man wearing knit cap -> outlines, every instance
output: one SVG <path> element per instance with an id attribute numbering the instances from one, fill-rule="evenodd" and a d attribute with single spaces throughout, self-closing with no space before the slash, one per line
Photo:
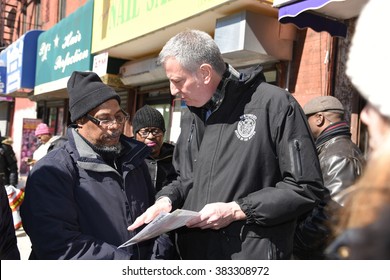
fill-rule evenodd
<path id="1" fill-rule="evenodd" d="M 348 124 L 344 119 L 344 108 L 342 104 L 336 97 L 330 96 L 321 96 L 311 99 L 303 108 L 308 120 L 308 122 L 314 138 L 322 172 L 325 187 L 329 189 L 332 200 L 343 207 L 345 198 L 342 191 L 351 186 L 362 172 L 365 160 L 359 148 L 352 142 L 351 137 L 350 128 Z"/>
<path id="2" fill-rule="evenodd" d="M 98 75 L 92 72 L 80 72 L 74 71 L 67 84 L 70 118 L 73 123 L 67 130 L 68 141 L 64 146 L 49 153 L 35 165 L 27 180 L 26 197 L 21 210 L 24 227 L 31 240 L 32 248 L 30 259 L 150 259 L 154 240 L 150 240 L 137 245 L 118 249 L 120 245 L 132 238 L 137 232 L 128 232 L 127 227 L 136 217 L 144 212 L 154 201 L 154 191 L 145 161 L 151 150 L 147 146 L 122 134 L 124 125 L 129 116 L 120 108 L 120 98 L 114 90 L 102 82 Z"/>

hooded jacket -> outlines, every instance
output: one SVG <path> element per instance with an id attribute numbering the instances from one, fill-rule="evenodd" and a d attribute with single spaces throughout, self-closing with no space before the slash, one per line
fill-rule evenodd
<path id="1" fill-rule="evenodd" d="M 304 213 L 311 210 L 323 197 L 327 191 L 323 186 L 320 168 L 315 148 L 304 113 L 295 99 L 288 92 L 266 83 L 260 66 L 241 73 L 239 78 L 232 74 L 225 75 L 218 88 L 224 96 L 219 107 L 206 119 L 207 114 L 204 108 L 189 107 L 190 111 L 183 116 L 180 135 L 175 149 L 174 162 L 176 169 L 180 171 L 178 179 L 158 193 L 158 196 L 168 196 L 171 200 L 174 208 L 182 208 L 199 212 L 207 203 L 236 201 L 247 216 L 246 221 L 237 221 L 220 230 L 182 229 L 178 231 L 178 250 L 183 259 L 287 259 L 291 257 L 294 232 L 297 218 Z"/>
<path id="2" fill-rule="evenodd" d="M 32 247 L 31 259 L 149 259 L 154 242 L 147 242 L 119 249 L 117 247 L 128 240 L 138 232 L 129 232 L 126 228 L 154 202 L 154 191 L 145 161 L 150 151 L 144 144 L 122 135 L 120 140 L 124 148 L 122 153 L 116 160 L 116 164 L 121 173 L 105 163 L 101 157 L 89 146 L 73 128 L 68 128 L 68 141 L 61 147 L 50 152 L 36 164 L 30 173 L 26 183 L 26 196 L 21 208 L 21 213 L 24 229 L 31 239 Z"/>

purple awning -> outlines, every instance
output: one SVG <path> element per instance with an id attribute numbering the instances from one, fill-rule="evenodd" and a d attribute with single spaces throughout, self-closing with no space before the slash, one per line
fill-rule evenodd
<path id="1" fill-rule="evenodd" d="M 284 23 L 291 23 L 302 29 L 309 27 L 318 32 L 325 31 L 333 36 L 346 37 L 347 31 L 347 27 L 343 20 L 358 16 L 361 9 L 368 0 L 301 0 L 283 6 L 279 8 L 279 22 Z"/>

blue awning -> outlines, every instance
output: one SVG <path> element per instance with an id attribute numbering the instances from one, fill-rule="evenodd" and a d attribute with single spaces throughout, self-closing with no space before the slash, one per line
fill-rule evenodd
<path id="1" fill-rule="evenodd" d="M 318 32 L 326 31 L 333 36 L 346 37 L 347 31 L 347 27 L 343 20 L 358 16 L 362 8 L 368 0 L 300 0 L 292 3 L 289 1 L 286 5 L 279 7 L 279 22 L 284 23 L 292 23 L 301 29 L 309 27 Z"/>

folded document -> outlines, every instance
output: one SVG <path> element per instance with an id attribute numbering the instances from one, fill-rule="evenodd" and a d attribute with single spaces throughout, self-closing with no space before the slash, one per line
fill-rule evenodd
<path id="1" fill-rule="evenodd" d="M 183 226 L 189 221 L 193 218 L 199 216 L 199 212 L 197 212 L 186 210 L 178 209 L 171 213 L 164 213 L 166 212 L 161 213 L 151 222 L 143 229 L 139 233 L 129 240 L 118 247 L 119 248 L 126 247 L 155 237 L 172 230 Z"/>

